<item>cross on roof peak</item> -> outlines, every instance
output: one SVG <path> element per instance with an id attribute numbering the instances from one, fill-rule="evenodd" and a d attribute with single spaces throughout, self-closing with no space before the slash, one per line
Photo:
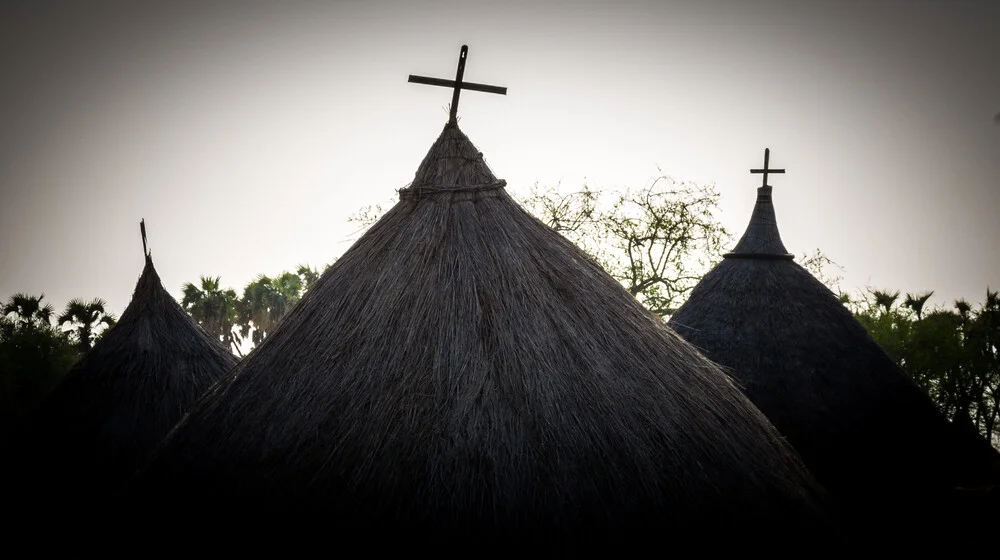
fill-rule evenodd
<path id="1" fill-rule="evenodd" d="M 449 124 L 457 124 L 457 110 L 459 102 L 460 92 L 462 89 L 506 95 L 507 88 L 468 82 L 463 81 L 464 70 L 468 52 L 468 47 L 463 45 L 460 52 L 456 77 L 454 81 L 413 75 L 409 75 L 408 82 L 453 88 L 453 96 L 450 111 Z"/>
<path id="2" fill-rule="evenodd" d="M 761 169 L 752 169 L 749 171 L 753 174 L 763 174 L 762 183 L 762 187 L 770 186 L 767 183 L 768 174 L 775 173 L 784 174 L 786 169 L 773 169 L 769 168 L 769 149 L 766 147 L 764 158 L 764 167 Z"/>

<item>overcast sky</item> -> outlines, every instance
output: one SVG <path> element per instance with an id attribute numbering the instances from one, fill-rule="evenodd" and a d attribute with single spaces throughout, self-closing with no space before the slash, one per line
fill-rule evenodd
<path id="1" fill-rule="evenodd" d="M 533 184 L 640 188 L 661 172 L 679 179 L 715 184 L 722 195 L 721 221 L 738 239 L 749 218 L 760 177 L 747 171 L 762 164 L 763 148 L 771 148 L 771 164 L 788 172 L 772 179 L 779 225 L 787 248 L 798 255 L 819 249 L 845 267 L 843 287 L 937 291 L 931 303 L 946 304 L 958 296 L 981 302 L 987 286 L 1000 289 L 1000 125 L 1000 1 L 840 1 L 390 2 L 61 2 L 3 2 L 0 17 L 0 299 L 18 291 L 41 293 L 60 309 L 72 297 L 103 297 L 119 315 L 128 302 L 143 264 L 138 222 L 145 217 L 155 263 L 166 288 L 179 298 L 182 283 L 213 274 L 238 291 L 260 273 L 275 274 L 301 263 L 324 265 L 343 253 L 358 236 L 348 217 L 364 205 L 391 200 L 407 182 L 446 121 L 451 90 L 407 83 L 409 73 L 453 79 L 460 45 L 470 45 L 465 80 L 509 87 L 507 96 L 465 92 L 460 107 L 461 127 L 516 194 Z"/>

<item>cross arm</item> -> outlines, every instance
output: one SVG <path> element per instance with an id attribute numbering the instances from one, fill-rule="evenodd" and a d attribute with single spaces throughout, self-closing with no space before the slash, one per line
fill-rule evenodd
<path id="1" fill-rule="evenodd" d="M 484 92 L 506 95 L 507 91 L 507 87 L 501 87 L 462 81 L 460 85 L 461 89 Z M 448 80 L 414 75 L 410 75 L 408 81 L 414 83 L 454 88 L 456 84 L 454 80 Z"/>

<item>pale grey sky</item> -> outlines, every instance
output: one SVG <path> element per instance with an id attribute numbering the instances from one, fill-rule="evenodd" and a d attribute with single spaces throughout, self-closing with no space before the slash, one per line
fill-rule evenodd
<path id="1" fill-rule="evenodd" d="M 329 263 L 358 237 L 347 218 L 364 205 L 388 200 L 408 182 L 446 120 L 451 90 L 406 83 L 409 73 L 452 79 L 460 45 L 470 45 L 466 80 L 509 87 L 507 97 L 466 91 L 460 106 L 461 126 L 515 193 L 535 184 L 643 186 L 661 171 L 679 179 L 714 183 L 723 195 L 721 221 L 738 238 L 749 217 L 760 177 L 748 174 L 770 147 L 772 165 L 789 170 L 772 180 L 783 241 L 797 255 L 818 248 L 846 268 L 843 286 L 937 291 L 931 303 L 944 304 L 959 296 L 981 302 L 987 286 L 1000 289 L 1000 128 L 992 119 L 1000 110 L 1000 2 L 952 0 L 497 2 L 457 2 L 87 2 L 5 2 L 0 12 L 0 299 L 16 291 L 42 293 L 60 309 L 72 297 L 102 297 L 120 315 L 143 267 L 137 221 L 145 217 L 154 259 L 167 290 L 179 297 L 182 283 L 213 274 L 238 291 L 258 274 Z"/>

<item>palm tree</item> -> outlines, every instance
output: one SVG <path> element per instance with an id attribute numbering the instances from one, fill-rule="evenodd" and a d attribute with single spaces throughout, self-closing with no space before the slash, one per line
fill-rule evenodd
<path id="1" fill-rule="evenodd" d="M 280 276 L 273 278 L 263 275 L 246 286 L 243 296 L 239 303 L 240 333 L 242 337 L 252 336 L 253 345 L 259 344 L 277 325 L 282 318 L 300 298 L 303 290 L 303 278 L 298 274 L 285 272 Z M 300 275 L 303 267 L 299 266 Z"/>
<path id="2" fill-rule="evenodd" d="M 256 346 L 262 341 L 268 331 L 272 329 L 271 318 L 271 305 L 275 298 L 274 290 L 271 284 L 271 280 L 268 276 L 261 274 L 256 280 L 248 284 L 244 289 L 243 296 L 238 302 L 238 309 L 240 329 L 240 335 L 245 339 L 251 336 L 251 342 Z"/>
<path id="3" fill-rule="evenodd" d="M 963 298 L 960 298 L 954 302 L 954 308 L 958 311 L 959 315 L 962 320 L 963 324 L 967 322 L 969 318 L 972 306 Z"/>
<path id="4" fill-rule="evenodd" d="M 205 331 L 228 347 L 234 348 L 239 354 L 238 335 L 234 331 L 237 319 L 237 295 L 233 289 L 220 289 L 221 277 L 200 276 L 200 287 L 190 283 L 185 283 L 182 288 L 183 295 L 181 305 Z"/>
<path id="5" fill-rule="evenodd" d="M 918 321 L 922 319 L 922 314 L 923 308 L 929 298 L 933 295 L 934 291 L 931 291 L 920 294 L 913 294 L 907 293 L 906 297 L 904 301 L 904 305 L 914 311 Z"/>
<path id="6" fill-rule="evenodd" d="M 307 290 L 312 288 L 313 284 L 317 281 L 320 276 L 320 272 L 305 264 L 301 264 L 296 268 L 296 273 L 299 277 L 303 285 L 301 289 Z"/>
<path id="7" fill-rule="evenodd" d="M 87 352 L 92 348 L 95 337 L 97 328 L 103 325 L 110 328 L 117 322 L 113 314 L 107 312 L 105 308 L 106 302 L 98 297 L 88 302 L 76 297 L 68 303 L 65 311 L 57 320 L 60 327 L 69 322 L 72 331 L 78 339 L 78 345 L 81 352 Z"/>
<path id="8" fill-rule="evenodd" d="M 879 290 L 872 290 L 871 292 L 875 300 L 875 306 L 883 308 L 885 314 L 890 313 L 893 306 L 901 293 L 898 290 L 894 292 L 883 291 Z"/>
<path id="9" fill-rule="evenodd" d="M 8 315 L 12 314 L 16 315 L 15 323 L 20 325 L 49 326 L 51 321 L 51 317 L 55 310 L 51 304 L 42 305 L 40 301 L 44 298 L 44 294 L 37 297 L 28 295 L 23 293 L 16 293 L 9 298 L 7 303 L 3 306 L 3 315 Z"/>
<path id="10" fill-rule="evenodd" d="M 986 310 L 994 311 L 996 310 L 1000 310 L 1000 292 L 996 291 L 992 291 L 987 287 L 986 299 L 983 307 Z"/>

